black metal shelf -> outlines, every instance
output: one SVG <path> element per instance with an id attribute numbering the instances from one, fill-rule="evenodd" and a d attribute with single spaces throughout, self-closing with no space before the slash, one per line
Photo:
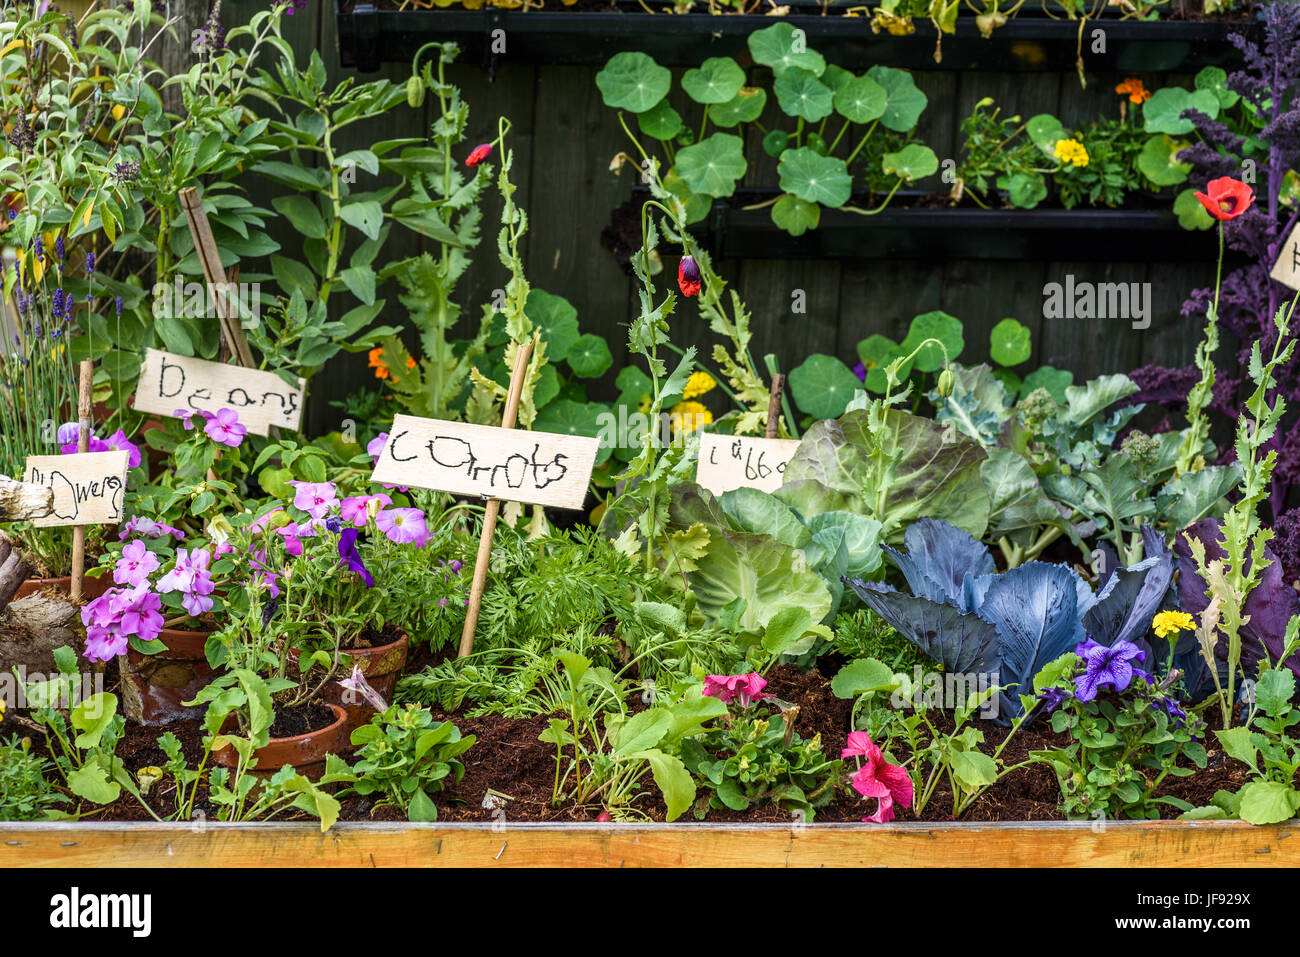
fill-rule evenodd
<path id="1" fill-rule="evenodd" d="M 614 53 L 639 49 L 667 66 L 695 65 L 708 56 L 729 55 L 748 63 L 747 36 L 776 21 L 768 16 L 566 11 L 454 10 L 382 11 L 370 3 L 336 0 L 339 51 L 342 64 L 368 73 L 383 63 L 409 61 L 421 45 L 431 40 L 454 40 L 462 46 L 464 61 L 492 67 L 499 62 L 601 66 Z M 915 34 L 903 37 L 872 33 L 867 19 L 832 14 L 826 15 L 791 14 L 781 19 L 805 31 L 810 45 L 833 62 L 849 68 L 876 64 L 923 70 L 1066 71 L 1075 69 L 1080 39 L 1080 21 L 1018 16 L 996 31 L 990 40 L 982 37 L 969 17 L 959 21 L 956 34 L 942 37 L 942 62 L 933 61 L 937 33 L 929 22 L 917 22 Z M 1219 22 L 1153 22 L 1101 18 L 1083 28 L 1083 57 L 1087 70 L 1135 72 L 1187 71 L 1231 62 L 1238 55 L 1226 39 L 1230 32 L 1256 29 L 1254 24 Z M 493 54 L 491 47 L 495 30 L 505 30 L 506 54 Z M 1105 53 L 1091 53 L 1093 29 L 1105 30 Z"/>

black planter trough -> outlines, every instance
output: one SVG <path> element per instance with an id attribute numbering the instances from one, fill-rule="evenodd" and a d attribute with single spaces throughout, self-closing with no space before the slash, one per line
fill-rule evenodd
<path id="1" fill-rule="evenodd" d="M 620 51 L 640 50 L 666 66 L 691 66 L 710 56 L 732 56 L 748 64 L 747 36 L 776 21 L 767 15 L 647 14 L 635 2 L 602 11 L 427 10 L 395 12 L 361 0 L 336 0 L 339 51 L 342 65 L 373 73 L 383 62 L 409 62 L 421 45 L 432 40 L 454 40 L 461 45 L 464 62 L 480 64 L 490 70 L 502 62 L 599 66 Z M 1239 22 L 1153 22 L 1102 18 L 1086 22 L 1019 15 L 994 32 L 992 39 L 981 37 L 971 17 L 959 20 L 955 34 L 942 37 L 942 60 L 935 63 L 936 31 L 928 21 L 918 21 L 912 36 L 873 35 L 867 18 L 837 15 L 833 8 L 828 15 L 797 13 L 780 18 L 805 32 L 810 45 L 832 61 L 847 68 L 883 65 L 915 69 L 1018 71 L 1072 71 L 1081 50 L 1087 70 L 1122 72 L 1192 71 L 1204 66 L 1229 63 L 1238 55 L 1225 37 L 1252 25 Z M 1105 51 L 1093 52 L 1095 30 L 1103 30 Z"/>

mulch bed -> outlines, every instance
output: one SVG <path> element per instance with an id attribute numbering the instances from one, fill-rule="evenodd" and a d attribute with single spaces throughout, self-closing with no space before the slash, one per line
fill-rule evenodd
<path id="1" fill-rule="evenodd" d="M 594 821 L 601 808 L 552 807 L 550 802 L 556 766 L 555 746 L 537 739 L 547 725 L 548 716 L 516 720 L 494 715 L 471 717 L 434 711 L 435 717 L 453 720 L 464 735 L 474 735 L 477 743 L 464 755 L 465 777 L 433 796 L 442 822 Z M 851 702 L 832 695 L 828 676 L 816 670 L 803 674 L 790 665 L 772 670 L 767 691 L 800 708 L 795 730 L 806 739 L 819 734 L 826 754 L 838 754 L 849 729 Z M 1014 770 L 977 800 L 960 819 L 972 822 L 1062 820 L 1056 777 L 1046 765 L 1036 764 Z M 202 758 L 202 723 L 192 720 L 150 729 L 128 722 L 118 753 L 132 772 L 166 762 L 156 738 L 169 731 L 178 738 L 191 768 Z M 1249 780 L 1245 767 L 1224 755 L 1212 734 L 1207 734 L 1208 768 L 1186 778 L 1168 778 L 1161 792 L 1198 805 L 1208 804 L 1216 789 L 1234 791 Z M 1041 722 L 1022 729 L 1002 754 L 1008 765 L 1025 760 L 1030 751 L 1061 746 L 1069 742 Z M 859 821 L 875 806 L 848 789 L 816 812 L 816 823 Z M 353 796 L 342 801 L 341 821 L 402 821 L 405 815 L 390 807 L 374 807 L 374 799 Z M 790 823 L 790 813 L 767 805 L 742 812 L 715 809 L 708 814 L 708 822 Z M 144 821 L 151 819 L 132 797 L 128 796 L 87 816 L 88 820 Z M 941 783 L 920 820 L 940 822 L 952 821 L 952 792 Z M 649 792 L 636 803 L 635 810 L 650 820 L 663 821 L 663 802 L 647 777 Z M 984 732 L 987 752 L 1002 742 L 1008 730 L 988 721 L 971 722 Z M 164 817 L 174 801 L 170 782 L 162 782 L 149 798 Z M 206 789 L 201 787 L 195 811 L 214 821 L 217 809 L 206 800 Z M 10 717 L 0 728 L 0 734 L 26 733 Z M 105 680 L 110 691 L 117 682 L 116 666 L 111 663 Z M 1216 710 L 1204 714 L 1213 727 L 1220 721 Z M 1177 817 L 1174 807 L 1162 807 L 1164 817 Z M 687 824 L 695 819 L 689 810 L 679 821 Z M 896 820 L 917 820 L 904 810 Z M 295 811 L 279 820 L 303 819 Z M 33 747 L 43 751 L 43 742 L 36 736 Z"/>

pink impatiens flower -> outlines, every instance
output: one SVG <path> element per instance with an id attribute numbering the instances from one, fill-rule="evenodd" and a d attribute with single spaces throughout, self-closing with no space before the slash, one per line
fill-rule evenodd
<path id="1" fill-rule="evenodd" d="M 841 758 L 855 757 L 867 759 L 851 779 L 852 787 L 865 797 L 878 798 L 878 808 L 876 814 L 863 818 L 863 823 L 886 823 L 894 818 L 894 803 L 898 804 L 905 808 L 910 807 L 914 796 L 913 784 L 906 770 L 900 766 L 890 764 L 886 761 L 880 748 L 873 743 L 867 732 L 851 732 L 848 736 L 847 747 L 842 750 Z"/>
<path id="2" fill-rule="evenodd" d="M 310 514 L 313 519 L 323 519 L 339 505 L 336 486 L 330 482 L 315 483 L 296 481 L 289 482 L 296 490 L 293 506 Z"/>
<path id="3" fill-rule="evenodd" d="M 774 696 L 761 692 L 767 683 L 757 672 L 739 675 L 710 675 L 705 678 L 703 695 L 716 698 L 727 704 L 735 701 L 747 709 L 753 702 Z"/>
<path id="4" fill-rule="evenodd" d="M 160 563 L 156 555 L 149 551 L 142 540 L 134 540 L 126 545 L 121 556 L 114 568 L 113 579 L 116 584 L 134 587 L 147 583 L 148 576 L 158 569 Z"/>
<path id="5" fill-rule="evenodd" d="M 357 528 L 363 528 L 368 522 L 368 510 L 371 501 L 378 501 L 381 506 L 388 506 L 392 504 L 391 498 L 387 494 L 380 494 L 356 496 L 343 499 L 340 504 L 340 520 Z"/>
<path id="6" fill-rule="evenodd" d="M 248 431 L 246 427 L 240 424 L 237 412 L 233 409 L 223 408 L 209 418 L 204 427 L 205 433 L 216 442 L 232 447 L 240 446 Z"/>
<path id="7" fill-rule="evenodd" d="M 212 555 L 205 549 L 196 548 L 192 550 L 181 549 L 177 551 L 174 567 L 159 580 L 157 590 L 161 593 L 182 592 L 182 605 L 191 617 L 197 617 L 211 610 L 215 601 L 209 597 L 215 589 L 209 568 Z"/>
<path id="8" fill-rule="evenodd" d="M 424 514 L 419 508 L 388 508 L 379 512 L 376 519 L 376 526 L 392 541 L 399 544 L 415 544 L 421 546 L 428 543 L 431 537 L 428 530 Z"/>

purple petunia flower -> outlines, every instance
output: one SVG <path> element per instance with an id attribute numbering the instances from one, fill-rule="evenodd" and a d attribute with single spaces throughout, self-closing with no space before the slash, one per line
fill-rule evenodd
<path id="1" fill-rule="evenodd" d="M 357 496 L 343 499 L 340 504 L 340 517 L 342 521 L 350 524 L 356 528 L 364 528 L 368 522 L 370 501 L 378 501 L 383 506 L 392 505 L 392 500 L 387 494 L 380 494 Z"/>
<path id="2" fill-rule="evenodd" d="M 237 412 L 229 408 L 222 408 L 213 416 L 209 418 L 204 428 L 205 433 L 216 442 L 234 448 L 240 446 L 248 431 L 246 427 L 240 424 Z"/>
<path id="3" fill-rule="evenodd" d="M 379 512 L 376 519 L 376 526 L 392 541 L 399 544 L 415 544 L 422 547 L 432 538 L 428 530 L 424 514 L 421 510 L 414 508 L 388 508 Z"/>
<path id="4" fill-rule="evenodd" d="M 109 450 L 124 451 L 128 453 L 128 465 L 132 468 L 139 467 L 142 461 L 142 456 L 139 447 L 130 441 L 123 430 L 119 430 L 104 440 Z"/>
<path id="5" fill-rule="evenodd" d="M 111 450 L 110 446 L 104 441 L 92 435 L 89 438 L 87 452 L 103 452 Z M 61 453 L 67 455 L 78 453 L 78 442 L 74 437 L 74 440 L 61 446 L 60 449 Z"/>
<path id="6" fill-rule="evenodd" d="M 339 507 L 336 485 L 330 482 L 314 483 L 294 480 L 289 483 L 296 489 L 293 506 L 311 515 L 313 519 L 321 520 Z"/>
<path id="7" fill-rule="evenodd" d="M 1131 661 L 1145 659 L 1145 653 L 1131 642 L 1121 641 L 1110 647 L 1103 646 L 1090 639 L 1076 648 L 1075 653 L 1083 659 L 1085 672 L 1075 678 L 1076 696 L 1080 701 L 1093 701 L 1101 689 L 1107 688 L 1119 692 L 1128 687 L 1134 676 L 1135 669 Z"/>
<path id="8" fill-rule="evenodd" d="M 377 460 L 382 453 L 390 433 L 384 432 L 378 435 L 368 443 L 366 449 L 367 453 Z"/>
<path id="9" fill-rule="evenodd" d="M 1061 707 L 1070 696 L 1068 691 L 1060 688 L 1052 687 L 1048 687 L 1036 695 L 1044 702 L 1044 713 L 1049 714 Z"/>
<path id="10" fill-rule="evenodd" d="M 356 528 L 347 528 L 342 531 L 338 545 L 339 557 L 349 570 L 358 573 L 368 590 L 374 586 L 374 578 L 365 567 L 356 544 L 359 534 Z"/>

